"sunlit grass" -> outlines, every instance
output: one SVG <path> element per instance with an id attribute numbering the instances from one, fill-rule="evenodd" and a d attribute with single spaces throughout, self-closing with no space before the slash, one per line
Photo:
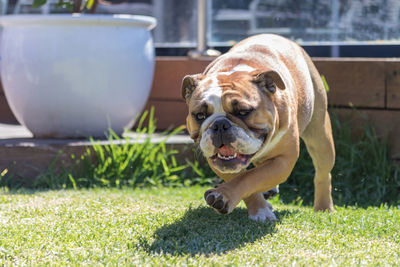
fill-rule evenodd
<path id="1" fill-rule="evenodd" d="M 92 265 L 96 264 L 125 265 L 175 265 L 204 266 L 215 265 L 219 266 L 232 265 L 240 266 L 263 265 L 295 265 L 318 266 L 337 265 L 341 266 L 358 265 L 383 265 L 392 266 L 400 264 L 400 208 L 383 206 L 366 208 L 345 207 L 336 207 L 337 212 L 333 214 L 323 213 L 314 213 L 311 208 L 279 204 L 279 200 L 273 200 L 278 220 L 277 224 L 259 223 L 249 221 L 243 205 L 227 216 L 219 215 L 204 205 L 203 194 L 207 187 L 190 187 L 192 188 L 124 189 L 108 189 L 45 191 L 24 191 L 17 193 L 4 192 L 0 194 L 0 264 L 21 265 Z"/>

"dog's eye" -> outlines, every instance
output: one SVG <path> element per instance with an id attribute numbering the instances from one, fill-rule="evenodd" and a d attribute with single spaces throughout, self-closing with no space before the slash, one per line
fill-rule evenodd
<path id="1" fill-rule="evenodd" d="M 201 112 L 196 114 L 195 113 L 195 117 L 197 121 L 201 121 L 205 119 L 206 118 L 206 114 Z"/>
<path id="2" fill-rule="evenodd" d="M 240 110 L 237 112 L 237 116 L 244 117 L 248 116 L 252 111 L 253 110 Z"/>

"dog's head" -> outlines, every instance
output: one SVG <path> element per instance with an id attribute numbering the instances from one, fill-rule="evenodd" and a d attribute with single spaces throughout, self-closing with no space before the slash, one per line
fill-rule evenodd
<path id="1" fill-rule="evenodd" d="M 189 107 L 189 113 L 187 117 L 187 128 L 192 139 L 199 144 L 203 154 L 208 159 L 213 168 L 222 173 L 238 173 L 249 165 L 253 156 L 260 150 L 275 124 L 276 109 L 274 103 L 277 88 L 284 90 L 286 86 L 278 73 L 272 70 L 260 71 L 250 71 L 222 72 L 211 75 L 198 74 L 185 76 L 182 83 L 182 95 Z"/>

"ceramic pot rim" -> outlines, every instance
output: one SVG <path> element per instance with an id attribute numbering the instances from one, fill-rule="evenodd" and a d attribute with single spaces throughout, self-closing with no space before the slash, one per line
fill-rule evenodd
<path id="1" fill-rule="evenodd" d="M 94 15 L 75 13 L 73 14 L 58 14 L 36 15 L 8 15 L 0 17 L 0 25 L 4 27 L 23 26 L 89 26 L 113 26 L 136 27 L 143 27 L 149 30 L 153 29 L 156 25 L 156 19 L 150 16 L 130 15 L 125 14 L 105 15 Z"/>

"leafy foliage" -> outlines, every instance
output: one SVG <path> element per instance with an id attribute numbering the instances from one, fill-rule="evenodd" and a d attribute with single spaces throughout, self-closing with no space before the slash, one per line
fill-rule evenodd
<path id="1" fill-rule="evenodd" d="M 332 116 L 332 125 L 336 151 L 336 160 L 334 168 L 332 172 L 332 182 L 333 188 L 332 192 L 335 204 L 344 205 L 352 205 L 356 204 L 361 206 L 378 205 L 382 203 L 387 203 L 395 205 L 400 204 L 399 194 L 400 190 L 400 165 L 391 159 L 387 138 L 380 138 L 371 124 L 366 120 L 363 128 L 355 133 L 353 125 L 354 123 L 351 118 L 342 123 L 335 114 Z M 311 205 L 313 200 L 314 188 L 313 184 L 314 170 L 311 158 L 306 151 L 304 143 L 302 143 L 300 157 L 291 175 L 285 183 L 280 186 L 281 198 L 284 202 L 289 202 L 296 201 Z"/>
<path id="2" fill-rule="evenodd" d="M 199 161 L 191 162 L 187 160 L 186 164 L 179 163 L 175 156 L 180 152 L 175 149 L 167 149 L 166 142 L 168 138 L 182 131 L 182 126 L 169 133 L 165 132 L 161 135 L 165 136 L 162 141 L 158 143 L 153 142 L 152 139 L 156 129 L 154 118 L 154 108 L 149 112 L 146 110 L 140 119 L 136 132 L 136 141 L 129 137 L 121 138 L 110 129 L 107 144 L 102 143 L 91 138 L 92 146 L 87 148 L 81 157 L 72 156 L 73 164 L 69 167 L 63 166 L 61 172 L 57 172 L 54 167 L 54 162 L 50 165 L 48 170 L 36 179 L 34 187 L 47 188 L 68 188 L 121 187 L 127 186 L 132 187 L 157 186 L 189 186 L 195 184 L 208 184 L 212 183 L 211 172 L 206 168 L 201 166 Z M 142 126 L 148 117 L 148 122 L 146 127 Z"/>

